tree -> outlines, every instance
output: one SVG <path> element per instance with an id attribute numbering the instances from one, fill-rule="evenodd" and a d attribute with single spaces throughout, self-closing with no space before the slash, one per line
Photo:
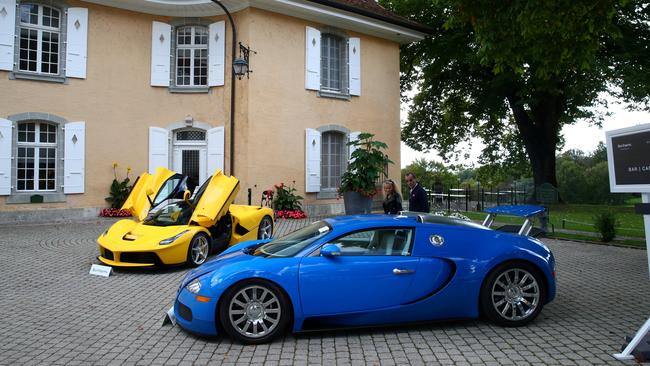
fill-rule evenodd
<path id="1" fill-rule="evenodd" d="M 603 96 L 610 94 L 648 109 L 650 89 L 650 7 L 640 0 L 562 1 L 534 0 L 498 1 L 486 0 L 379 0 L 384 6 L 402 15 L 431 27 L 431 36 L 422 41 L 403 46 L 401 52 L 401 86 L 403 99 L 409 100 L 408 91 L 417 89 L 402 134 L 402 141 L 416 150 L 437 149 L 447 158 L 456 153 L 473 137 L 479 137 L 487 147 L 483 155 L 486 160 L 500 164 L 515 163 L 527 155 L 536 186 L 546 182 L 557 186 L 555 153 L 562 140 L 560 133 L 562 126 L 583 118 L 599 125 L 603 116 L 592 107 L 606 104 Z"/>

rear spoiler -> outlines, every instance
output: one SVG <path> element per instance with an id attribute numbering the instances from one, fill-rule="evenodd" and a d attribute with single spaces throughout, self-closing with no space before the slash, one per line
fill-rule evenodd
<path id="1" fill-rule="evenodd" d="M 547 213 L 547 209 L 543 206 L 531 205 L 508 205 L 504 206 L 500 206 L 489 208 L 484 210 L 488 215 L 483 222 L 483 226 L 490 228 L 496 216 L 500 214 L 515 216 L 525 218 L 525 220 L 518 232 L 519 235 L 528 236 L 533 226 L 533 222 L 536 217 L 546 217 Z"/>

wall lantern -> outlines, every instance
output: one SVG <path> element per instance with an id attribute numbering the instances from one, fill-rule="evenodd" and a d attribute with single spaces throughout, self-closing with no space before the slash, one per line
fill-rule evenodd
<path id="1" fill-rule="evenodd" d="M 256 54 L 256 52 L 245 46 L 240 42 L 239 45 L 239 56 L 233 62 L 233 71 L 240 81 L 245 74 L 248 79 L 250 73 L 253 72 L 250 67 L 250 52 Z"/>

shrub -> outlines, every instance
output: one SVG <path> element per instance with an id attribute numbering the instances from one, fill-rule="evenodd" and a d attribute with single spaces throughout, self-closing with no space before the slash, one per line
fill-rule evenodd
<path id="1" fill-rule="evenodd" d="M 125 179 L 120 181 L 118 179 L 116 170 L 118 166 L 118 163 L 113 163 L 114 178 L 111 185 L 109 194 L 111 195 L 104 199 L 111 204 L 111 208 L 117 209 L 121 208 L 125 200 L 127 199 L 132 187 L 133 186 L 129 185 L 130 181 L 129 176 L 131 169 L 130 167 L 127 167 L 127 171 Z"/>
<path id="2" fill-rule="evenodd" d="M 273 201 L 273 206 L 276 211 L 291 211 L 302 210 L 300 201 L 304 198 L 296 194 L 296 190 L 293 186 L 289 187 L 284 185 L 284 183 L 280 183 L 279 185 L 275 185 L 276 192 L 275 197 Z"/>
<path id="3" fill-rule="evenodd" d="M 383 142 L 374 140 L 374 135 L 369 133 L 360 133 L 358 140 L 348 142 L 347 145 L 356 148 L 351 155 L 351 160 L 346 171 L 341 178 L 341 185 L 338 192 L 341 196 L 344 192 L 354 191 L 368 197 L 372 197 L 377 194 L 375 184 L 387 165 L 392 162 L 383 152 L 388 146 Z"/>
<path id="4" fill-rule="evenodd" d="M 610 212 L 602 212 L 594 215 L 594 225 L 596 229 L 597 229 L 601 236 L 601 241 L 606 242 L 610 242 L 615 238 L 616 234 L 616 228 L 618 224 L 615 213 Z"/>

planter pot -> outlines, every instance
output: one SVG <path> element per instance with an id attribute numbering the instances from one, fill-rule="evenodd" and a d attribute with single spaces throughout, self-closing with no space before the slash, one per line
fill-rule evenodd
<path id="1" fill-rule="evenodd" d="M 371 213 L 372 202 L 372 198 L 363 195 L 357 192 L 344 192 L 343 195 L 346 215 L 363 214 L 367 214 Z"/>

